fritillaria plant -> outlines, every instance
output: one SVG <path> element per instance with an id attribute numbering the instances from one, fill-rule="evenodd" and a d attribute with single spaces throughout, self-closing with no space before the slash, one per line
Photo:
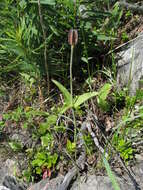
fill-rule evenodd
<path id="1" fill-rule="evenodd" d="M 78 33 L 76 29 L 71 29 L 68 34 L 68 43 L 69 43 L 71 47 L 70 62 L 70 87 L 71 99 L 71 103 L 73 103 L 73 99 L 72 101 L 73 97 L 73 91 L 72 80 L 73 76 L 72 78 L 72 72 L 73 58 L 73 54 L 74 48 L 78 41 Z"/>
<path id="2" fill-rule="evenodd" d="M 69 33 L 68 34 L 68 42 L 71 47 L 70 60 L 70 85 L 71 101 L 71 105 L 73 105 L 73 85 L 72 81 L 73 79 L 72 72 L 73 60 L 73 56 L 74 48 L 78 41 L 78 33 L 76 29 L 70 29 Z M 74 125 L 74 140 L 76 143 L 76 123 L 74 111 L 72 108 L 73 119 Z"/>

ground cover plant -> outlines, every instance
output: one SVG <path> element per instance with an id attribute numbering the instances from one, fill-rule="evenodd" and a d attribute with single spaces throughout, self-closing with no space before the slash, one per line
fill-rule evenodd
<path id="1" fill-rule="evenodd" d="M 87 120 L 91 122 L 91 130 L 87 130 L 83 136 L 86 152 L 88 168 L 96 168 L 96 170 L 106 169 L 115 189 L 120 189 L 111 170 L 113 159 L 112 154 L 126 166 L 135 160 L 135 156 L 140 150 L 136 147 L 142 138 L 142 128 L 143 116 L 142 99 L 143 95 L 141 90 L 137 92 L 136 96 L 130 97 L 127 88 L 117 92 L 116 83 L 116 65 L 113 50 L 118 41 L 120 27 L 123 25 L 125 17 L 127 19 L 134 15 L 129 10 L 126 14 L 120 6 L 119 2 L 106 0 L 91 1 L 81 0 L 29 0 L 1 0 L 0 5 L 0 92 L 0 98 L 4 100 L 0 105 L 3 111 L 0 115 L 0 135 L 6 134 L 6 138 L 9 146 L 16 154 L 23 153 L 26 158 L 26 165 L 23 169 L 19 177 L 30 182 L 38 181 L 42 178 L 51 178 L 61 172 L 63 175 L 77 159 L 80 154 L 79 141 L 79 135 L 81 131 L 83 122 Z M 13 132 L 17 131 L 30 133 L 30 140 L 25 143 L 19 138 L 11 138 Z M 121 37 L 120 42 L 129 40 L 125 32 Z M 92 136 L 93 132 L 96 134 L 99 145 Z M 118 121 L 120 116 L 121 122 Z"/>

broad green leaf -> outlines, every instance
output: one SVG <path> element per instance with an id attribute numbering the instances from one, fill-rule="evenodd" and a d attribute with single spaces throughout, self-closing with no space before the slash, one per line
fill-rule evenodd
<path id="1" fill-rule="evenodd" d="M 61 84 L 57 81 L 56 80 L 52 80 L 52 81 L 59 89 L 62 93 L 65 99 L 65 102 L 68 106 L 70 104 L 71 100 L 71 95 L 67 89 Z"/>
<path id="2" fill-rule="evenodd" d="M 46 160 L 46 153 L 42 152 L 38 152 L 36 155 L 36 159 L 45 160 Z"/>
<path id="3" fill-rule="evenodd" d="M 86 57 L 82 57 L 81 60 L 86 63 L 88 63 L 88 59 Z"/>
<path id="4" fill-rule="evenodd" d="M 107 96 L 109 93 L 112 87 L 112 85 L 108 83 L 106 83 L 100 90 L 98 93 L 98 96 L 102 102 L 103 101 L 107 98 Z"/>
<path id="5" fill-rule="evenodd" d="M 25 170 L 21 173 L 23 173 L 23 175 L 30 184 L 31 175 L 31 172 L 29 170 Z"/>
<path id="6" fill-rule="evenodd" d="M 114 190 L 120 190 L 120 188 L 113 173 L 112 172 L 109 164 L 105 157 L 103 157 L 103 162 L 105 166 L 107 173 L 112 183 Z"/>
<path id="7" fill-rule="evenodd" d="M 55 0 L 40 0 L 41 5 L 42 4 L 49 5 L 55 5 Z M 37 3 L 39 2 L 35 0 L 31 0 L 30 3 Z"/>
<path id="8" fill-rule="evenodd" d="M 87 57 L 82 57 L 81 60 L 86 63 L 90 62 L 88 61 L 90 60 L 94 57 L 90 57 L 86 58 Z"/>
<path id="9" fill-rule="evenodd" d="M 76 145 L 76 143 L 75 142 L 71 142 L 68 138 L 66 146 L 67 150 L 71 153 L 75 151 Z"/>
<path id="10" fill-rule="evenodd" d="M 73 10 L 74 6 L 74 0 L 62 0 L 62 3 L 66 6 L 72 10 Z"/>
<path id="11" fill-rule="evenodd" d="M 40 134 L 44 134 L 51 126 L 56 124 L 57 118 L 57 116 L 55 115 L 50 115 L 49 117 L 48 115 L 47 122 L 41 123 L 39 128 L 38 131 Z"/>
<path id="12" fill-rule="evenodd" d="M 110 36 L 108 36 L 104 34 L 97 34 L 97 40 L 102 41 L 106 41 L 115 40 L 117 38 Z"/>
<path id="13" fill-rule="evenodd" d="M 47 136 L 43 136 L 42 138 L 41 136 L 41 142 L 42 146 L 49 146 L 49 138 Z"/>
<path id="14" fill-rule="evenodd" d="M 32 161 L 32 166 L 39 166 L 39 167 L 43 165 L 45 161 L 45 160 L 40 159 L 36 159 Z"/>
<path id="15" fill-rule="evenodd" d="M 53 165 L 55 165 L 57 161 L 58 157 L 58 156 L 55 152 L 53 156 L 52 154 L 52 161 Z"/>
<path id="16" fill-rule="evenodd" d="M 105 100 L 101 101 L 100 102 L 100 98 L 97 98 L 98 105 L 102 110 L 107 112 L 108 111 L 110 110 L 110 103 L 109 105 L 108 101 Z"/>
<path id="17" fill-rule="evenodd" d="M 65 113 L 68 109 L 72 108 L 72 104 L 67 104 L 69 105 L 66 104 L 61 108 L 60 113 L 61 115 Z"/>
<path id="18" fill-rule="evenodd" d="M 111 89 L 112 85 L 107 83 L 108 84 L 106 84 L 100 89 L 97 99 L 98 104 L 103 111 L 108 111 L 109 109 L 109 105 L 107 101 L 106 100 L 107 97 Z"/>
<path id="19" fill-rule="evenodd" d="M 48 135 L 41 137 L 41 140 L 42 146 L 47 147 L 51 144 L 53 140 L 53 136 L 49 134 L 50 135 Z"/>
<path id="20" fill-rule="evenodd" d="M 48 153 L 48 157 L 47 162 L 43 165 L 48 166 L 48 168 L 50 168 L 56 164 L 58 157 L 58 156 L 55 152 L 53 155 L 49 154 Z"/>
<path id="21" fill-rule="evenodd" d="M 42 169 L 40 167 L 36 167 L 36 174 L 40 174 L 39 175 L 42 173 Z"/>
<path id="22" fill-rule="evenodd" d="M 11 142 L 9 143 L 10 147 L 14 150 L 12 151 L 20 151 L 22 148 L 22 146 L 20 142 Z"/>
<path id="23" fill-rule="evenodd" d="M 41 123 L 39 128 L 38 131 L 40 134 L 44 134 L 47 130 L 49 127 L 49 125 L 46 121 L 45 123 Z"/>
<path id="24" fill-rule="evenodd" d="M 85 93 L 81 95 L 76 97 L 74 100 L 74 108 L 78 108 L 78 106 L 79 106 L 89 99 L 93 97 L 98 95 L 98 92 L 88 92 L 90 93 Z"/>
<path id="25" fill-rule="evenodd" d="M 49 115 L 47 119 L 47 124 L 50 125 L 50 126 L 55 124 L 57 120 L 57 115 Z"/>

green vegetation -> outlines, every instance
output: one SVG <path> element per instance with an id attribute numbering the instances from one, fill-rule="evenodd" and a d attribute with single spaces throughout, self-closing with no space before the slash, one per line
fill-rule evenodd
<path id="1" fill-rule="evenodd" d="M 80 152 L 78 145 L 78 135 L 81 129 L 81 125 L 87 118 L 90 112 L 97 115 L 99 121 L 105 125 L 103 134 L 98 131 L 93 124 L 93 130 L 97 131 L 97 136 L 104 148 L 108 150 L 109 154 L 109 160 L 102 159 L 108 174 L 112 181 L 115 189 L 119 188 L 109 166 L 112 151 L 108 146 L 108 142 L 102 139 L 104 134 L 110 141 L 113 147 L 123 160 L 127 164 L 134 159 L 138 149 L 134 145 L 143 138 L 139 134 L 142 129 L 143 117 L 143 108 L 141 105 L 143 94 L 141 90 L 137 92 L 136 96 L 130 97 L 127 88 L 117 92 L 116 87 L 116 67 L 114 59 L 114 54 L 109 53 L 116 45 L 116 41 L 118 37 L 118 29 L 122 21 L 123 14 L 127 19 L 134 15 L 129 11 L 125 13 L 120 7 L 118 2 L 112 3 L 108 0 L 89 1 L 83 0 L 43 0 L 39 1 L 35 0 L 1 0 L 0 7 L 0 99 L 8 96 L 3 114 L 0 114 L 0 134 L 9 127 L 14 126 L 22 131 L 28 131 L 31 135 L 33 144 L 29 147 L 16 140 L 12 140 L 8 137 L 9 145 L 15 153 L 23 152 L 27 158 L 28 164 L 20 177 L 25 177 L 29 181 L 35 181 L 41 179 L 45 171 L 49 171 L 49 177 L 56 175 L 59 171 L 62 163 L 66 169 L 71 166 L 71 160 L 75 161 Z M 84 135 L 84 139 L 87 155 L 89 157 L 94 154 L 99 157 L 100 153 L 94 143 L 89 133 L 87 131 Z M 127 34 L 123 33 L 121 37 L 124 42 L 129 39 Z M 108 128 L 105 121 L 112 117 L 114 125 L 110 122 Z M 68 41 L 68 32 L 72 29 L 74 31 Z M 91 120 L 91 124 L 95 123 Z"/>

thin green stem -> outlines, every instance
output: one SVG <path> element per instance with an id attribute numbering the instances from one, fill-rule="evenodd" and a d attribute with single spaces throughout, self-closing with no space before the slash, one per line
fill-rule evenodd
<path id="1" fill-rule="evenodd" d="M 71 97 L 72 111 L 73 120 L 74 128 L 74 141 L 76 144 L 77 134 L 76 121 L 73 105 L 73 83 L 72 82 L 73 78 L 72 73 L 73 59 L 74 45 L 71 45 L 71 49 L 70 62 L 70 91 Z"/>
<path id="2" fill-rule="evenodd" d="M 71 104 L 73 104 L 73 88 L 72 79 L 73 81 L 72 72 L 73 58 L 73 53 L 74 47 L 75 46 L 71 45 L 71 49 L 70 62 L 70 86 L 71 100 Z"/>

